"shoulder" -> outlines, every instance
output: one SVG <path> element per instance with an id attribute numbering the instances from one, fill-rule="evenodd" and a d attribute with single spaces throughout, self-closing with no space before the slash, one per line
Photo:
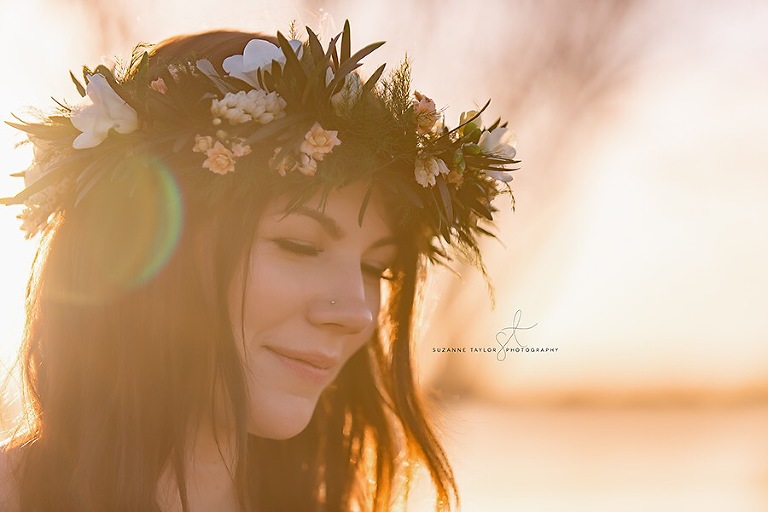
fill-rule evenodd
<path id="1" fill-rule="evenodd" d="M 20 454 L 18 448 L 10 447 L 0 443 L 0 510 L 8 512 L 19 512 L 18 489 L 16 474 L 16 470 L 18 466 Z"/>

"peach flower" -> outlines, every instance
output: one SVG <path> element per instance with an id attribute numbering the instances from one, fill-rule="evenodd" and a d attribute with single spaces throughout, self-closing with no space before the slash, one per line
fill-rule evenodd
<path id="1" fill-rule="evenodd" d="M 163 78 L 158 78 L 150 83 L 150 88 L 162 94 L 167 94 L 168 90 L 166 83 L 164 82 Z"/>
<path id="2" fill-rule="evenodd" d="M 220 142 L 216 141 L 213 147 L 206 151 L 207 159 L 203 162 L 203 166 L 212 172 L 223 175 L 234 171 L 235 155 Z"/>
<path id="3" fill-rule="evenodd" d="M 314 124 L 306 134 L 305 139 L 302 143 L 300 148 L 301 152 L 318 161 L 322 160 L 324 156 L 332 151 L 335 146 L 342 143 L 337 137 L 338 131 L 327 130 L 323 129 L 319 123 L 315 122 Z"/>

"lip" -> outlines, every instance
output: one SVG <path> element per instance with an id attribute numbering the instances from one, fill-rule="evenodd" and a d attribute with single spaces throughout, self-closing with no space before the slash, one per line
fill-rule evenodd
<path id="1" fill-rule="evenodd" d="M 315 385 L 324 385 L 329 383 L 333 376 L 340 360 L 340 358 L 316 352 L 308 352 L 300 351 L 279 347 L 267 346 L 266 349 L 285 367 L 298 377 Z"/>

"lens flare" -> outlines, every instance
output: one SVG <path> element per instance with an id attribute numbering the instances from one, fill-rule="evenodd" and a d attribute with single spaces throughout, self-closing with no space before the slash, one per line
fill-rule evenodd
<path id="1" fill-rule="evenodd" d="M 147 283 L 161 271 L 172 256 L 181 236 L 183 221 L 183 206 L 180 191 L 172 172 L 158 160 L 142 157 L 134 157 L 125 160 L 111 172 L 100 177 L 74 209 L 83 228 L 79 239 L 83 246 L 72 250 L 87 251 L 87 256 L 81 259 L 83 267 L 73 283 L 64 287 L 67 297 L 61 299 L 87 303 L 102 302 Z"/>
<path id="2" fill-rule="evenodd" d="M 153 214 L 152 218 L 144 219 L 149 222 L 146 233 L 146 252 L 143 258 L 145 262 L 143 269 L 134 277 L 132 284 L 138 286 L 149 280 L 163 268 L 173 253 L 179 240 L 183 223 L 183 211 L 181 197 L 177 184 L 171 172 L 164 166 L 156 163 L 153 167 L 154 173 L 151 178 L 151 197 L 147 198 L 148 205 Z"/>

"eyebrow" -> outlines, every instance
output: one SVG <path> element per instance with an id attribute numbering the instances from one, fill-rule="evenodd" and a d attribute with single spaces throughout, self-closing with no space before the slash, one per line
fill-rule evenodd
<path id="1" fill-rule="evenodd" d="M 331 237 L 337 240 L 343 238 L 346 234 L 336 221 L 322 212 L 305 206 L 299 206 L 291 211 L 284 211 L 281 219 L 291 214 L 299 214 L 310 218 L 318 222 Z M 397 245 L 397 237 L 393 236 L 387 236 L 373 243 L 369 248 L 375 248 L 387 245 Z"/>
<path id="2" fill-rule="evenodd" d="M 320 224 L 323 228 L 332 238 L 337 239 L 343 238 L 346 234 L 336 221 L 322 212 L 321 211 L 304 206 L 298 206 L 297 208 L 289 212 L 285 212 L 285 216 L 292 214 L 297 214 L 309 217 L 313 219 Z"/>

